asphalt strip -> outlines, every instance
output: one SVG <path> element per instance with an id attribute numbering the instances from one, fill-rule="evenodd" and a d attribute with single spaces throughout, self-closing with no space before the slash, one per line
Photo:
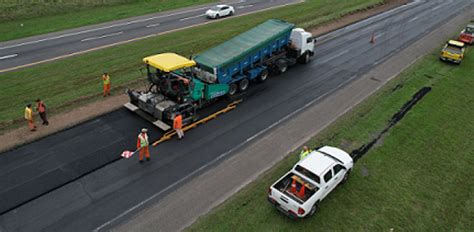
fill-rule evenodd
<path id="1" fill-rule="evenodd" d="M 402 106 L 400 110 L 392 116 L 386 127 L 371 141 L 352 151 L 350 154 L 355 163 L 372 148 L 386 133 L 402 119 L 403 119 L 406 114 L 428 93 L 433 89 L 430 87 L 422 87 L 418 92 L 414 94 L 412 98 Z M 396 88 L 400 88 L 398 85 Z"/>

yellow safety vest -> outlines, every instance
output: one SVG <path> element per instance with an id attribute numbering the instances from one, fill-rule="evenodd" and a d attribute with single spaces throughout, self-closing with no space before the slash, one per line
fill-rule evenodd
<path id="1" fill-rule="evenodd" d="M 108 75 L 104 75 L 102 76 L 103 78 L 103 84 L 105 85 L 110 84 L 110 76 Z"/>
<path id="2" fill-rule="evenodd" d="M 312 150 L 307 150 L 309 151 L 301 151 L 300 156 L 300 160 L 304 159 L 306 156 L 312 152 Z"/>
<path id="3" fill-rule="evenodd" d="M 26 107 L 25 110 L 25 114 L 24 116 L 26 120 L 32 120 L 32 110 L 30 108 Z"/>
<path id="4" fill-rule="evenodd" d="M 144 134 L 139 134 L 139 136 L 138 136 L 140 140 L 140 147 L 145 147 L 149 145 L 148 138 L 147 134 L 143 135 Z"/>

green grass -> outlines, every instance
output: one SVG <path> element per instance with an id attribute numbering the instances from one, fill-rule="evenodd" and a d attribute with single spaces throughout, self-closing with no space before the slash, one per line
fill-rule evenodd
<path id="1" fill-rule="evenodd" d="M 113 93 L 118 94 L 123 94 L 123 89 L 130 84 L 144 83 L 139 70 L 142 66 L 141 59 L 146 56 L 158 53 L 172 51 L 186 56 L 196 53 L 226 40 L 270 18 L 281 18 L 305 27 L 309 27 L 325 21 L 341 17 L 342 15 L 382 2 L 378 0 L 358 0 L 342 1 L 320 0 L 309 0 L 304 3 L 267 11 L 263 14 L 254 14 L 237 18 L 231 18 L 227 20 L 167 34 L 123 45 L 92 52 L 82 55 L 44 64 L 21 70 L 0 74 L 0 84 L 2 91 L 0 91 L 0 131 L 13 127 L 22 125 L 22 116 L 25 103 L 33 102 L 38 97 L 43 99 L 53 113 L 61 112 L 74 104 L 77 108 L 85 99 L 87 103 L 96 100 L 101 100 L 101 73 L 106 70 L 111 74 Z"/>
<path id="2" fill-rule="evenodd" d="M 0 2 L 0 41 L 5 41 L 58 31 L 120 19 L 175 9 L 212 2 L 216 2 L 216 0 L 86 0 L 48 1 L 44 0 L 32 1 L 7 1 Z"/>
<path id="3" fill-rule="evenodd" d="M 374 147 L 356 164 L 352 175 L 347 183 L 338 189 L 322 202 L 320 211 L 315 217 L 296 222 L 288 219 L 267 202 L 266 195 L 268 187 L 292 167 L 297 161 L 296 153 L 291 155 L 191 226 L 187 231 L 388 231 L 392 228 L 396 231 L 471 231 L 474 227 L 474 180 L 472 176 L 474 161 L 474 125 L 473 121 L 474 109 L 474 56 L 468 53 L 461 66 L 450 65 L 438 61 L 438 54 L 434 53 L 426 57 L 343 117 L 308 143 L 313 146 L 325 144 L 344 147 L 349 151 L 371 140 L 386 124 L 393 114 L 423 86 L 432 86 L 432 90 L 395 126 L 384 136 L 382 144 Z M 369 173 L 368 178 L 361 175 L 361 167 L 367 168 Z M 401 89 L 394 90 L 396 85 L 403 85 Z"/>

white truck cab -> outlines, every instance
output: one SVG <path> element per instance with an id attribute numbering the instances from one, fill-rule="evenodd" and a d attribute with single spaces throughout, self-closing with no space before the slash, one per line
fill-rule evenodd
<path id="1" fill-rule="evenodd" d="M 297 28 L 293 29 L 290 36 L 291 46 L 297 50 L 298 51 L 299 51 L 298 57 L 302 57 L 303 61 L 301 62 L 306 63 L 310 62 L 309 61 L 309 59 L 314 53 L 314 48 L 316 40 L 312 35 L 312 34 L 308 32 L 301 28 Z M 303 60 L 306 59 L 308 60 Z"/>
<path id="2" fill-rule="evenodd" d="M 313 215 L 318 209 L 320 202 L 333 190 L 340 184 L 346 181 L 353 166 L 353 161 L 349 154 L 342 150 L 334 147 L 326 146 L 310 153 L 307 157 L 295 164 L 293 168 L 269 188 L 268 193 L 268 200 L 282 212 L 292 218 L 302 218 Z"/>

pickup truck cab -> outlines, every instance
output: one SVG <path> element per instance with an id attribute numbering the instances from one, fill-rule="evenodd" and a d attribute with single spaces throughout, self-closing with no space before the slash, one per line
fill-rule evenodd
<path id="1" fill-rule="evenodd" d="M 440 55 L 440 59 L 443 61 L 448 61 L 456 64 L 460 64 L 463 58 L 464 54 L 464 43 L 459 41 L 453 40 L 449 40 L 445 46 L 443 48 Z"/>
<path id="2" fill-rule="evenodd" d="M 465 29 L 462 30 L 459 37 L 459 41 L 464 42 L 464 43 L 472 45 L 474 41 L 474 24 L 468 24 Z"/>
<path id="3" fill-rule="evenodd" d="M 268 190 L 268 201 L 274 205 L 279 210 L 289 217 L 294 219 L 307 217 L 313 215 L 318 209 L 320 202 L 332 191 L 339 185 L 345 182 L 348 178 L 353 166 L 353 160 L 348 153 L 338 148 L 327 146 L 323 147 L 310 153 L 307 157 L 295 164 L 293 168 L 281 178 L 274 183 Z"/>

